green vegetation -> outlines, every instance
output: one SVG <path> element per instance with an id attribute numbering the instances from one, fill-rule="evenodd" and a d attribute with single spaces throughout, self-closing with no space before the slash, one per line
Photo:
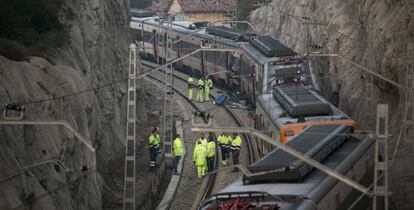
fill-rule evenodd
<path id="1" fill-rule="evenodd" d="M 58 47 L 62 45 L 64 40 L 64 28 L 59 21 L 58 16 L 59 7 L 62 0 L 0 0 L 0 37 L 8 40 L 12 40 L 17 42 L 28 48 L 29 54 L 36 54 L 41 53 L 50 48 Z"/>
<path id="2" fill-rule="evenodd" d="M 152 4 L 152 0 L 131 0 L 131 7 L 134 8 L 143 9 L 151 5 Z"/>

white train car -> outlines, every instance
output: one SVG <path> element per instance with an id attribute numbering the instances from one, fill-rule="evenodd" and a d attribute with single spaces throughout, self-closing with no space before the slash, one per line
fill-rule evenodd
<path id="1" fill-rule="evenodd" d="M 264 172 L 280 168 L 279 172 L 275 172 L 250 178 L 253 182 L 246 181 L 246 177 L 241 178 L 226 187 L 218 193 L 211 196 L 203 205 L 202 210 L 225 209 L 234 206 L 234 209 L 239 209 L 243 206 L 252 209 L 268 209 L 291 210 L 297 209 L 304 210 L 338 210 L 347 209 L 354 203 L 361 193 L 340 181 L 318 170 L 310 168 L 296 159 L 285 154 L 277 149 L 276 150 L 250 166 L 248 169 L 254 172 Z M 374 141 L 365 136 L 358 138 L 350 136 L 340 141 L 332 151 L 332 142 L 329 142 L 329 147 L 322 147 L 316 152 L 311 152 L 315 160 L 321 154 L 327 157 L 321 157 L 321 163 L 348 177 L 366 186 L 372 183 L 373 173 Z M 354 205 L 354 209 L 368 209 L 371 203 L 369 198 L 366 196 Z M 309 136 L 316 143 L 309 148 L 302 148 L 302 150 L 310 151 L 315 150 L 316 144 L 320 143 L 319 139 L 323 139 L 319 135 L 315 135 L 310 132 Z M 295 172 L 300 174 L 300 178 L 296 177 Z M 305 131 L 300 135 L 307 135 Z M 300 150 L 301 145 L 295 149 Z M 291 162 L 286 160 L 291 158 Z M 283 169 L 286 167 L 290 169 Z"/>

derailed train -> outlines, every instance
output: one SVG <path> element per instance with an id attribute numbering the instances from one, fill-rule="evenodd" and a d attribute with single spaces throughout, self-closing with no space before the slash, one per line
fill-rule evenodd
<path id="1" fill-rule="evenodd" d="M 170 38 L 173 43 L 171 55 L 173 59 L 180 57 L 202 47 L 203 43 L 209 43 L 213 48 L 230 49 L 238 49 L 242 53 L 222 52 L 199 52 L 173 65 L 175 69 L 199 78 L 208 75 L 217 83 L 238 88 L 247 94 L 249 102 L 255 105 L 255 128 L 263 131 L 274 137 L 275 141 L 285 143 L 298 150 L 361 183 L 368 183 L 372 182 L 373 156 L 373 142 L 365 136 L 357 138 L 352 134 L 357 124 L 349 117 L 314 90 L 312 72 L 309 61 L 271 36 L 258 36 L 257 34 L 223 26 L 212 26 L 205 22 L 195 23 L 174 20 L 171 25 Z M 229 208 L 233 205 L 246 205 L 250 208 L 269 209 L 346 209 L 359 194 L 348 186 L 318 171 L 278 149 L 263 147 L 264 156 L 249 167 L 252 172 L 269 172 L 265 175 L 241 178 L 210 198 L 205 204 L 203 209 Z M 167 41 L 166 39 L 167 23 L 150 12 L 136 9 L 133 13 L 131 28 L 135 29 L 135 39 L 139 42 L 141 58 L 151 61 L 161 63 L 165 62 Z M 366 198 L 356 204 L 357 209 L 367 205 Z"/>

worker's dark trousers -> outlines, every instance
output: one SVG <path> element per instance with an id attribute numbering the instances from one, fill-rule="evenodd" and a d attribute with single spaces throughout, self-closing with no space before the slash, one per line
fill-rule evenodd
<path id="1" fill-rule="evenodd" d="M 227 154 L 227 148 L 224 146 L 220 146 L 221 148 L 221 156 L 223 161 L 225 161 L 227 157 L 226 158 Z"/>
<path id="2" fill-rule="evenodd" d="M 212 157 L 208 157 L 207 160 L 207 164 L 208 172 L 210 172 L 214 170 L 214 156 Z"/>
<path id="3" fill-rule="evenodd" d="M 239 158 L 240 150 L 236 150 L 238 149 L 232 151 L 233 163 L 235 165 L 239 164 Z"/>
<path id="4" fill-rule="evenodd" d="M 157 149 L 153 147 L 150 147 L 150 169 L 154 169 L 156 165 L 157 151 Z"/>
<path id="5" fill-rule="evenodd" d="M 178 164 L 181 158 L 181 156 L 175 156 L 174 161 L 173 169 L 173 173 L 177 173 L 178 171 L 177 170 Z"/>

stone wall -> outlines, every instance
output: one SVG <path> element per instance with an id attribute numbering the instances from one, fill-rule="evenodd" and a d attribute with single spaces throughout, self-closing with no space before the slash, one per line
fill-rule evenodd
<path id="1" fill-rule="evenodd" d="M 250 20 L 261 34 L 274 35 L 289 46 L 301 53 L 315 52 L 328 53 L 337 53 L 388 78 L 401 84 L 405 79 L 405 75 L 407 60 L 407 44 L 413 41 L 414 27 L 414 2 L 399 0 L 352 0 L 348 1 L 330 0 L 296 0 L 292 1 L 274 0 L 266 5 L 257 9 L 251 13 Z M 360 129 L 372 129 L 375 115 L 375 103 L 386 103 L 390 104 L 391 130 L 393 137 L 390 144 L 393 150 L 400 130 L 404 105 L 400 103 L 403 99 L 404 90 L 376 77 L 374 78 L 373 93 L 373 105 L 367 106 L 367 75 L 359 68 L 340 58 L 313 58 L 312 67 L 317 76 L 317 81 L 321 91 L 328 99 L 337 98 L 335 92 L 339 92 L 339 107 L 357 121 Z M 391 169 L 391 183 L 393 209 L 410 209 L 414 205 L 414 201 L 410 198 L 414 197 L 414 166 L 410 163 L 414 156 L 414 144 L 413 140 L 408 139 L 403 141 L 397 152 L 396 160 Z"/>
<path id="2" fill-rule="evenodd" d="M 68 122 L 82 134 L 97 150 L 96 156 L 79 143 L 73 135 L 61 128 L 50 126 L 45 127 L 33 126 L 0 126 L 0 162 L 0 178 L 2 182 L 0 186 L 0 209 L 9 209 L 14 207 L 25 206 L 34 209 L 101 209 L 101 180 L 99 175 L 89 167 L 96 159 L 98 171 L 103 169 L 108 161 L 123 153 L 124 133 L 126 109 L 126 83 L 112 83 L 113 81 L 126 77 L 130 36 L 128 31 L 129 17 L 129 0 L 101 0 L 79 1 L 69 0 L 63 2 L 59 17 L 67 32 L 64 46 L 58 49 L 50 49 L 42 58 L 34 57 L 27 62 L 12 62 L 0 56 L 0 102 L 2 111 L 6 103 L 13 102 L 26 105 L 26 120 L 64 120 Z M 25 170 L 17 169 L 44 161 L 55 159 L 60 161 L 71 171 L 66 171 L 54 164 L 46 164 Z M 73 93 L 111 83 L 112 85 L 57 100 L 56 97 Z M 37 103 L 32 102 L 42 100 Z"/>

